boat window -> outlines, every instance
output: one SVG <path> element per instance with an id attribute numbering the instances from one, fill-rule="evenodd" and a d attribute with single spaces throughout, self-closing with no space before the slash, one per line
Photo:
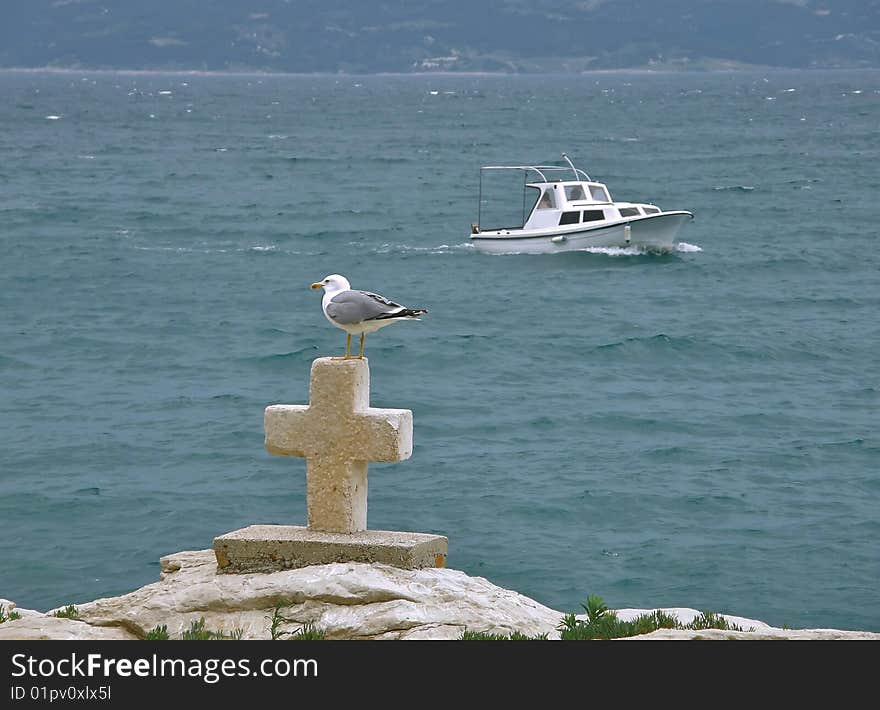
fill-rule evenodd
<path id="1" fill-rule="evenodd" d="M 549 190 L 545 190 L 538 203 L 537 208 L 540 209 L 555 209 L 555 201 L 552 190 L 547 189 Z"/>
<path id="2" fill-rule="evenodd" d="M 565 212 L 561 215 L 559 225 L 574 224 L 578 223 L 580 220 L 580 212 L 576 211 L 571 211 L 569 212 Z"/>
<path id="3" fill-rule="evenodd" d="M 621 217 L 628 217 L 641 215 L 640 214 L 639 208 L 635 207 L 628 207 L 626 208 L 620 208 L 620 213 Z"/>
<path id="4" fill-rule="evenodd" d="M 596 185 L 590 185 L 589 188 L 590 188 L 591 196 L 594 201 L 605 202 L 610 202 L 607 192 L 604 187 Z"/>
<path id="5" fill-rule="evenodd" d="M 565 187 L 566 197 L 568 201 L 585 200 L 586 198 L 583 188 L 579 185 L 571 185 Z"/>
<path id="6" fill-rule="evenodd" d="M 660 213 L 661 209 L 654 207 L 645 207 L 643 208 L 646 214 L 653 214 Z"/>
<path id="7" fill-rule="evenodd" d="M 604 210 L 588 210 L 583 212 L 583 222 L 594 221 L 599 221 L 604 219 Z"/>

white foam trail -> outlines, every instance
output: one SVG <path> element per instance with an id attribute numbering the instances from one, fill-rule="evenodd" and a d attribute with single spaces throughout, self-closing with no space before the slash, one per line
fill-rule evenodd
<path id="1" fill-rule="evenodd" d="M 630 246 L 632 247 L 588 247 L 578 251 L 596 254 L 603 254 L 609 256 L 638 256 L 646 254 L 646 251 L 639 248 Z"/>
<path id="2" fill-rule="evenodd" d="M 59 115 L 48 115 L 44 117 L 47 120 L 60 120 L 62 117 Z"/>
<path id="3" fill-rule="evenodd" d="M 381 245 L 377 249 L 377 253 L 387 253 L 396 251 L 400 252 L 438 254 L 443 254 L 461 250 L 471 250 L 475 248 L 472 243 L 465 243 L 450 245 L 446 244 L 424 247 L 419 247 L 407 245 L 394 245 L 386 243 Z"/>
<path id="4" fill-rule="evenodd" d="M 702 248 L 697 245 L 690 244 L 685 242 L 680 242 L 675 245 L 675 251 L 686 253 L 703 252 Z"/>

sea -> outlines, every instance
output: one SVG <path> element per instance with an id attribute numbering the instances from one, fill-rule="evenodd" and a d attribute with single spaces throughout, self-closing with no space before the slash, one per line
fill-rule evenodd
<path id="1" fill-rule="evenodd" d="M 366 337 L 373 406 L 412 409 L 415 447 L 410 461 L 369 465 L 369 528 L 448 535 L 448 566 L 521 593 L 559 611 L 580 613 L 589 594 L 616 608 L 688 607 L 743 616 L 781 627 L 880 630 L 880 72 L 867 70 L 752 70 L 723 72 L 602 72 L 573 75 L 295 75 L 56 71 L 0 71 L 0 597 L 39 611 L 125 593 L 158 580 L 162 555 L 210 547 L 215 536 L 252 524 L 306 524 L 305 461 L 266 453 L 262 412 L 271 403 L 308 403 L 311 361 L 342 354 L 346 335 L 326 322 L 311 283 L 333 273 L 408 306 L 429 309 L 421 321 L 394 325 Z M 619 198 L 693 212 L 671 254 L 619 248 L 547 255 L 482 255 L 469 242 L 471 223 L 495 210 L 522 217 L 522 180 L 479 187 L 481 165 L 563 164 L 562 152 Z"/>

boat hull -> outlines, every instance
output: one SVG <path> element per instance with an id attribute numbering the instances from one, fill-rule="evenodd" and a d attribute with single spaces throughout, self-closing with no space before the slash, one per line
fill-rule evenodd
<path id="1" fill-rule="evenodd" d="M 693 214 L 684 210 L 639 217 L 584 229 L 583 225 L 551 232 L 543 230 L 540 234 L 531 234 L 518 230 L 503 230 L 499 233 L 477 233 L 470 236 L 476 250 L 487 253 L 551 253 L 577 251 L 593 248 L 617 247 L 622 248 L 633 247 L 650 251 L 668 252 L 674 249 L 675 238 L 683 225 L 693 219 Z"/>

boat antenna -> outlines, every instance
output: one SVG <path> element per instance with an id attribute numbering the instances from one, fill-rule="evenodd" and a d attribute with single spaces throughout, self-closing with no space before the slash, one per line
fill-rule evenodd
<path id="1" fill-rule="evenodd" d="M 571 168 L 574 174 L 576 180 L 580 180 L 578 173 L 571 161 L 565 152 L 562 152 L 562 156 Z"/>

